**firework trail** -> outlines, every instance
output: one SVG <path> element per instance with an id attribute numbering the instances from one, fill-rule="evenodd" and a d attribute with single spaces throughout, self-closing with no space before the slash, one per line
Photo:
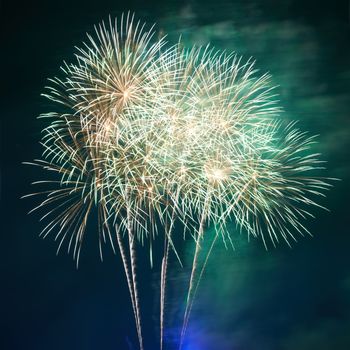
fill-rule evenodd
<path id="1" fill-rule="evenodd" d="M 162 39 L 155 39 L 153 27 L 149 30 L 129 14 L 116 21 L 102 22 L 84 45 L 77 50 L 75 63 L 66 64 L 61 68 L 63 77 L 50 79 L 50 86 L 44 96 L 56 104 L 57 111 L 40 115 L 48 120 L 48 126 L 43 130 L 42 145 L 44 150 L 41 158 L 31 163 L 53 174 L 53 180 L 35 182 L 46 186 L 44 190 L 33 194 L 46 195 L 45 199 L 33 210 L 49 208 L 40 220 L 52 217 L 41 233 L 45 237 L 54 231 L 59 251 L 65 243 L 78 263 L 86 227 L 93 208 L 97 208 L 101 259 L 103 243 L 110 241 L 113 249 L 115 240 L 121 256 L 131 300 L 140 349 L 143 350 L 140 303 L 137 279 L 137 243 L 151 242 L 157 238 L 165 240 L 161 267 L 160 290 L 160 348 L 164 348 L 164 320 L 169 253 L 174 253 L 181 264 L 180 255 L 174 243 L 175 221 L 183 227 L 183 239 L 189 236 L 195 240 L 195 249 L 192 263 L 180 341 L 182 347 L 195 297 L 211 252 L 218 237 L 231 243 L 231 234 L 226 223 L 234 221 L 240 231 L 262 239 L 264 244 L 295 240 L 295 234 L 309 233 L 302 222 L 311 215 L 310 208 L 318 205 L 317 200 L 329 186 L 326 180 L 314 174 L 323 166 L 318 154 L 312 153 L 314 138 L 299 130 L 295 123 L 285 124 L 280 117 L 281 113 L 268 74 L 258 75 L 252 60 L 244 61 L 235 54 L 227 54 L 208 47 L 183 48 L 181 41 L 171 47 Z M 207 239 L 213 241 L 201 265 L 199 261 L 202 242 Z M 204 228 L 215 225 L 215 237 L 207 237 Z M 150 247 L 151 265 L 153 253 Z"/>

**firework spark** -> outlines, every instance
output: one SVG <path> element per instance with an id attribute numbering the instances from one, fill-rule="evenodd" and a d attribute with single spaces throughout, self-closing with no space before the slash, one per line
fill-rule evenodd
<path id="1" fill-rule="evenodd" d="M 32 163 L 56 174 L 56 179 L 39 182 L 53 187 L 37 193 L 47 196 L 36 209 L 51 206 L 42 218 L 53 217 L 41 232 L 44 237 L 55 230 L 59 251 L 65 242 L 78 262 L 87 222 L 93 208 L 97 207 L 101 257 L 103 243 L 108 239 L 114 248 L 115 240 L 120 251 L 129 289 L 140 347 L 143 350 L 140 306 L 136 270 L 136 242 L 152 241 L 158 236 L 164 240 L 164 254 L 161 265 L 160 318 L 160 344 L 163 349 L 165 298 L 169 252 L 174 252 L 180 261 L 173 239 L 175 222 L 181 223 L 184 237 L 191 236 L 196 240 L 180 342 L 181 349 L 197 290 L 211 251 L 218 237 L 231 241 L 231 235 L 226 224 L 233 221 L 249 235 L 260 236 L 264 243 L 295 240 L 295 234 L 308 232 L 303 223 L 305 218 L 312 215 L 309 210 L 329 186 L 323 179 L 315 176 L 314 172 L 323 166 L 318 154 L 313 154 L 311 150 L 314 138 L 298 130 L 294 122 L 284 126 L 268 73 L 258 77 L 253 61 L 244 61 L 236 55 L 223 53 L 208 47 L 185 50 L 180 42 L 168 48 L 164 39 L 155 40 L 153 29 L 147 30 L 129 14 L 117 21 L 100 24 L 84 46 L 77 51 L 75 63 L 65 64 L 62 68 L 63 77 L 51 79 L 51 84 L 44 96 L 57 104 L 57 112 L 44 113 L 41 117 L 48 118 L 49 124 L 43 131 L 42 144 L 44 148 L 42 158 Z M 206 239 L 205 228 L 215 224 L 216 232 L 202 266 L 198 262 L 202 241 Z"/>

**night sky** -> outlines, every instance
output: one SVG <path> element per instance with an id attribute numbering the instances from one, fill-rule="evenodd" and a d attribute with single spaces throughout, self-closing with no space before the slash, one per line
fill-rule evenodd
<path id="1" fill-rule="evenodd" d="M 40 132 L 45 122 L 35 119 L 40 113 L 50 111 L 53 105 L 40 96 L 49 77 L 56 75 L 63 60 L 72 61 L 75 46 L 80 44 L 93 29 L 93 25 L 110 16 L 120 16 L 123 11 L 135 11 L 137 17 L 150 23 L 157 22 L 157 30 L 167 33 L 169 42 L 175 42 L 180 34 L 187 45 L 212 43 L 217 48 L 237 52 L 247 58 L 254 57 L 261 72 L 271 72 L 287 120 L 300 120 L 299 127 L 319 135 L 315 150 L 322 153 L 328 169 L 322 175 L 341 179 L 322 202 L 331 211 L 313 210 L 316 217 L 306 225 L 315 237 L 301 237 L 292 249 L 283 244 L 266 252 L 259 240 L 248 241 L 244 235 L 234 234 L 236 250 L 227 249 L 219 242 L 212 256 L 200 290 L 191 320 L 185 350 L 350 350 L 350 236 L 349 232 L 350 136 L 350 41 L 349 2 L 340 0 L 330 1 L 305 0 L 261 1 L 196 0 L 180 1 L 103 1 L 16 1 L 1 2 L 1 56 L 2 60 L 1 147 L 1 298 L 0 350 L 71 350 L 124 350 L 137 349 L 137 341 L 130 301 L 120 259 L 106 246 L 103 263 L 99 257 L 96 229 L 93 219 L 87 231 L 79 270 L 70 256 L 64 253 L 56 256 L 56 244 L 51 238 L 43 240 L 37 236 L 43 227 L 38 215 L 26 215 L 37 202 L 33 199 L 20 200 L 21 196 L 31 192 L 30 182 L 44 178 L 40 170 L 25 166 L 20 163 L 40 157 Z M 151 270 L 146 249 L 140 249 L 139 269 L 146 350 L 157 349 L 158 322 L 159 258 L 155 258 L 155 268 Z M 167 339 L 170 345 L 177 332 L 184 299 L 183 287 L 189 270 L 181 270 L 173 258 L 167 312 Z M 190 243 L 183 245 L 181 252 L 184 259 L 189 261 Z"/>

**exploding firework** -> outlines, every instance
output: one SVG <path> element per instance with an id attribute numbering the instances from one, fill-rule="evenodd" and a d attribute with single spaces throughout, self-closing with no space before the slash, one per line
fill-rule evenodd
<path id="1" fill-rule="evenodd" d="M 164 254 L 161 265 L 160 298 L 160 342 L 163 349 L 164 316 L 169 252 L 173 251 L 180 260 L 174 241 L 174 226 L 176 222 L 182 224 L 184 237 L 191 236 L 195 241 L 195 250 L 190 276 L 180 342 L 181 348 L 198 286 L 213 246 L 219 236 L 230 243 L 232 234 L 225 224 L 234 221 L 239 229 L 250 235 L 262 237 L 265 245 L 294 240 L 296 233 L 308 232 L 302 223 L 310 214 L 308 208 L 319 205 L 314 201 L 330 186 L 322 179 L 315 176 L 314 171 L 322 167 L 319 155 L 311 152 L 314 138 L 298 130 L 295 123 L 284 125 L 268 74 L 258 77 L 252 61 L 244 61 L 236 55 L 219 52 L 209 47 L 184 49 L 181 42 L 168 48 L 164 39 L 155 39 L 153 29 L 148 30 L 128 14 L 119 21 L 99 24 L 94 33 L 77 53 L 75 62 L 62 67 L 62 78 L 53 78 L 44 96 L 57 104 L 59 112 L 45 113 L 41 117 L 49 119 L 49 124 L 43 131 L 42 144 L 44 148 L 42 158 L 32 163 L 56 174 L 56 180 L 39 181 L 48 187 L 41 193 L 47 196 L 36 209 L 44 207 L 50 208 L 42 218 L 52 218 L 42 231 L 44 237 L 55 231 L 59 251 L 65 243 L 78 262 L 88 218 L 93 208 L 97 208 L 101 257 L 103 241 L 109 240 L 114 250 L 115 241 L 120 252 L 130 293 L 140 347 L 143 348 L 141 320 L 136 271 L 136 245 L 138 241 L 164 239 Z M 198 261 L 202 243 L 206 239 L 205 228 L 210 225 L 216 228 L 211 247 L 200 267 Z"/>

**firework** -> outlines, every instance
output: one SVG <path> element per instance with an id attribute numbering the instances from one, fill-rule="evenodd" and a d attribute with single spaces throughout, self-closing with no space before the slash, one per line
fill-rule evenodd
<path id="1" fill-rule="evenodd" d="M 295 233 L 308 232 L 302 221 L 308 216 L 312 216 L 308 207 L 317 206 L 316 197 L 322 195 L 329 185 L 322 179 L 314 176 L 314 171 L 322 167 L 319 155 L 310 152 L 315 138 L 298 130 L 294 122 L 284 126 L 268 73 L 259 77 L 252 61 L 244 61 L 236 55 L 219 52 L 209 47 L 184 49 L 180 41 L 169 48 L 163 39 L 155 39 L 153 29 L 147 30 L 129 14 L 118 21 L 100 24 L 85 45 L 77 51 L 75 63 L 62 66 L 63 77 L 51 79 L 51 84 L 45 96 L 58 105 L 58 111 L 42 114 L 51 121 L 43 131 L 42 144 L 44 148 L 42 158 L 32 163 L 56 174 L 56 179 L 39 182 L 53 187 L 37 193 L 47 196 L 36 209 L 51 206 L 43 218 L 53 217 L 41 232 L 44 237 L 55 231 L 59 251 L 65 242 L 78 263 L 85 230 L 92 208 L 97 207 L 101 257 L 103 241 L 109 240 L 114 248 L 115 240 L 120 251 L 130 294 L 140 346 L 143 350 L 141 319 L 137 282 L 136 245 L 138 241 L 151 243 L 156 237 L 164 240 L 164 254 L 161 265 L 160 298 L 160 342 L 163 349 L 164 311 L 169 252 L 173 251 L 181 262 L 173 240 L 175 222 L 181 223 L 184 237 L 189 236 L 196 240 L 180 342 L 181 348 L 197 290 L 211 251 L 219 235 L 226 241 L 232 241 L 226 223 L 234 221 L 240 230 L 250 235 L 262 237 L 264 244 L 295 240 Z M 202 266 L 197 265 L 205 232 L 205 227 L 215 224 L 216 230 L 211 246 Z"/>

